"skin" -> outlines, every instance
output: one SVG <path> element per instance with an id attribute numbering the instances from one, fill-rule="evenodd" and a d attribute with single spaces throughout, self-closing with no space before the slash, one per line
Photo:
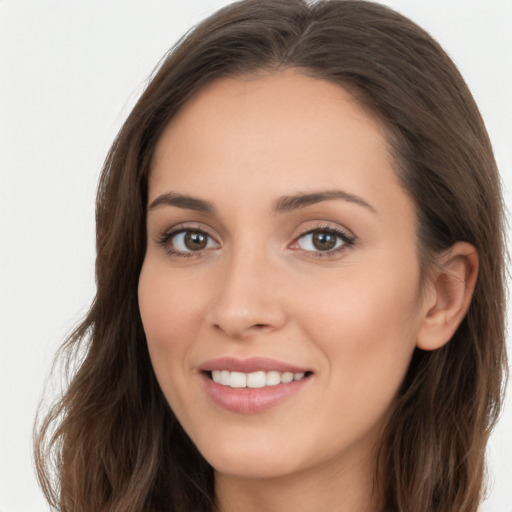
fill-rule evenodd
<path id="1" fill-rule="evenodd" d="M 446 307 L 458 301 L 452 324 L 458 322 L 468 302 L 467 293 L 450 290 L 449 299 L 440 302 L 436 279 L 422 289 L 416 241 L 416 218 L 413 203 L 397 180 L 383 127 L 338 86 L 290 71 L 255 77 L 218 80 L 207 86 L 188 102 L 166 128 L 157 145 L 149 179 L 147 252 L 139 280 L 139 304 L 152 363 L 163 393 L 184 428 L 215 471 L 217 500 L 221 511 L 381 511 L 381 494 L 372 490 L 376 451 L 389 409 L 417 344 L 433 349 L 448 340 L 454 327 L 447 327 Z M 238 358 L 266 357 L 309 368 L 312 374 L 300 391 L 275 407 L 255 414 L 239 414 L 219 408 L 205 393 L 198 369 L 206 360 L 227 356 Z M 352 196 L 325 200 L 282 212 L 275 212 L 276 201 L 286 195 L 341 190 Z M 302 234 L 328 227 L 346 233 L 354 243 L 335 238 L 339 250 L 321 252 L 311 242 L 311 235 L 301 238 Z M 161 239 L 175 228 L 208 233 L 206 249 L 184 253 L 180 237 Z M 170 193 L 192 196 L 208 202 L 216 211 L 197 211 L 188 204 L 150 206 L 157 198 Z M 446 265 L 466 278 L 476 274 L 476 256 L 471 268 L 465 263 L 471 248 L 461 246 Z M 447 278 L 437 280 L 446 288 Z"/>

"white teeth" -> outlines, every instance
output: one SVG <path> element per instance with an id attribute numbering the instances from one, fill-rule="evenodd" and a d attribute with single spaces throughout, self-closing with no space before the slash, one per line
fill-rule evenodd
<path id="1" fill-rule="evenodd" d="M 230 384 L 230 372 L 225 370 L 220 372 L 221 374 L 221 380 L 220 382 L 224 385 L 229 386 Z"/>
<path id="2" fill-rule="evenodd" d="M 229 386 L 233 388 L 243 388 L 247 387 L 247 374 L 239 372 L 231 372 L 230 375 Z"/>
<path id="3" fill-rule="evenodd" d="M 260 388 L 265 386 L 266 384 L 266 375 L 264 371 L 256 371 L 258 372 L 254 372 L 247 375 L 247 387 L 254 388 Z"/>
<path id="4" fill-rule="evenodd" d="M 276 371 L 258 371 L 246 374 L 242 372 L 232 372 L 225 370 L 215 370 L 211 372 L 212 380 L 217 383 L 234 388 L 261 388 L 267 386 L 274 386 L 283 383 L 283 384 L 304 378 L 305 373 L 280 372 Z"/>
<path id="5" fill-rule="evenodd" d="M 281 376 L 280 372 L 276 371 L 268 371 L 270 372 L 266 372 L 266 384 L 267 386 L 271 386 L 276 385 L 281 383 Z"/>
<path id="6" fill-rule="evenodd" d="M 294 377 L 294 374 L 290 372 L 284 372 L 281 376 L 281 382 L 286 383 L 292 382 Z"/>

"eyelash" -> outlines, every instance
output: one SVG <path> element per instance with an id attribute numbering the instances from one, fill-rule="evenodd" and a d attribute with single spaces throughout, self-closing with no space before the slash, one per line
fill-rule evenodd
<path id="1" fill-rule="evenodd" d="M 306 239 L 306 237 L 315 233 L 325 233 L 336 237 L 343 243 L 333 249 L 323 251 L 305 250 L 303 252 L 314 258 L 323 258 L 336 256 L 355 244 L 356 238 L 341 230 L 330 226 L 319 226 L 301 233 L 292 243 L 289 247 L 295 250 L 300 250 L 300 247 L 293 247 L 298 245 L 300 240 Z M 188 233 L 194 233 L 203 235 L 209 239 L 208 243 L 213 240 L 218 245 L 214 238 L 201 228 L 197 228 L 191 227 L 181 227 L 162 233 L 158 238 L 157 242 L 160 246 L 164 247 L 168 255 L 181 258 L 200 257 L 212 247 L 196 251 L 180 251 L 175 249 L 170 243 L 177 235 Z"/>
<path id="2" fill-rule="evenodd" d="M 180 234 L 194 233 L 206 236 L 210 241 L 215 239 L 204 230 L 199 228 L 191 227 L 186 227 L 178 228 L 162 233 L 156 242 L 164 248 L 169 256 L 174 256 L 183 258 L 198 257 L 202 256 L 205 251 L 210 249 L 206 248 L 200 251 L 180 251 L 175 249 L 170 243 L 174 237 Z"/>
<path id="3" fill-rule="evenodd" d="M 318 258 L 322 258 L 338 256 L 339 254 L 355 244 L 356 239 L 353 235 L 349 235 L 345 232 L 337 228 L 330 226 L 318 226 L 303 233 L 296 238 L 292 245 L 298 245 L 299 241 L 307 236 L 317 233 L 325 233 L 336 237 L 342 241 L 341 245 L 332 249 L 323 251 L 319 250 L 315 251 L 304 251 L 311 257 Z"/>

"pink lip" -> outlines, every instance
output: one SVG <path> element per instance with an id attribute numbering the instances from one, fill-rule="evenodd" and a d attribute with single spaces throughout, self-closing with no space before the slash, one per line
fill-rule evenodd
<path id="1" fill-rule="evenodd" d="M 221 370 L 236 371 L 245 373 L 249 373 L 257 371 L 276 371 L 281 372 L 304 373 L 310 370 L 307 368 L 301 367 L 280 361 L 272 359 L 260 357 L 256 357 L 245 359 L 240 359 L 229 357 L 224 357 L 211 360 L 204 363 L 200 366 L 200 371 L 210 372 L 214 370 Z"/>
<path id="2" fill-rule="evenodd" d="M 274 407 L 298 393 L 306 383 L 310 381 L 310 375 L 299 380 L 261 388 L 232 388 L 214 382 L 210 377 L 209 372 L 217 370 L 239 371 L 245 373 L 250 373 L 256 371 L 273 371 L 299 373 L 307 372 L 307 369 L 279 361 L 263 358 L 253 358 L 242 360 L 227 357 L 209 361 L 200 366 L 200 376 L 207 395 L 217 406 L 232 412 L 242 414 L 252 414 L 262 412 Z"/>

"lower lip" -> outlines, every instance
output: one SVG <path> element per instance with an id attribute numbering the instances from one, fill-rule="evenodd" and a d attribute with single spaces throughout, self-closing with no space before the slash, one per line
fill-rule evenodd
<path id="1" fill-rule="evenodd" d="M 262 412 L 278 405 L 299 392 L 309 379 L 311 378 L 307 376 L 299 380 L 261 388 L 233 388 L 219 384 L 213 381 L 207 374 L 203 373 L 201 376 L 206 392 L 210 399 L 218 406 L 229 411 L 242 414 L 250 414 Z"/>

